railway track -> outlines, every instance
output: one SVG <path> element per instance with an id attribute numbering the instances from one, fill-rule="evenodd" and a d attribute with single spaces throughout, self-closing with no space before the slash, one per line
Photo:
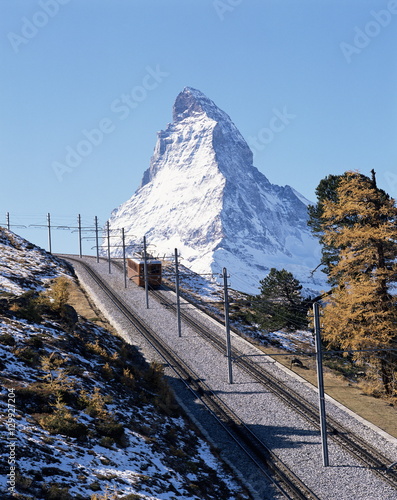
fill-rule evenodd
<path id="1" fill-rule="evenodd" d="M 236 444 L 255 465 L 259 473 L 272 483 L 277 490 L 285 499 L 294 500 L 321 500 L 318 496 L 299 479 L 245 424 L 210 388 L 207 384 L 168 347 L 157 333 L 135 312 L 131 310 L 124 300 L 108 286 L 106 282 L 89 265 L 77 258 L 62 256 L 68 260 L 79 263 L 113 304 L 139 333 L 143 336 L 163 359 L 167 365 L 193 394 L 208 410 Z M 163 295 L 160 300 L 164 300 Z"/>
<path id="2" fill-rule="evenodd" d="M 390 460 L 386 459 L 380 452 L 361 438 L 345 428 L 328 414 L 327 419 L 327 436 L 340 446 L 351 454 L 368 468 L 374 471 L 393 488 L 397 489 L 397 471 L 391 465 Z M 316 429 L 320 431 L 319 414 L 317 407 L 296 393 L 292 393 L 288 387 L 261 366 L 246 359 L 243 353 L 232 346 L 232 354 L 233 362 L 278 397 L 293 410 L 298 413 Z M 194 331 L 212 343 L 219 352 L 224 353 L 226 349 L 226 341 L 211 331 L 205 326 L 186 312 L 181 310 L 181 317 Z M 158 290 L 150 290 L 151 295 L 168 308 L 176 311 L 176 304 Z M 122 269 L 121 263 L 113 260 L 114 265 Z M 162 285 L 164 289 L 174 291 L 170 287 Z M 211 314 L 212 318 L 223 324 L 218 318 Z"/>
<path id="3" fill-rule="evenodd" d="M 397 489 L 397 471 L 390 467 L 390 463 L 378 450 L 371 446 L 361 438 L 345 428 L 328 414 L 327 419 L 327 436 L 358 459 L 367 467 L 375 472 L 392 487 Z M 318 408 L 299 395 L 292 393 L 288 387 L 258 364 L 250 362 L 241 351 L 232 346 L 232 354 L 233 362 L 282 400 L 286 404 L 302 416 L 316 429 L 320 430 L 319 415 Z M 226 349 L 226 341 L 211 331 L 185 311 L 181 311 L 181 317 L 195 331 L 214 345 L 220 352 L 224 353 Z M 167 307 L 176 311 L 176 305 L 160 291 L 150 290 L 153 296 Z"/>

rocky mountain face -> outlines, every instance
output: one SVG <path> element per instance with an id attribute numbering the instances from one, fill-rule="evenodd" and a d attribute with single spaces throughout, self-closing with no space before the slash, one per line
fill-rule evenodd
<path id="1" fill-rule="evenodd" d="M 231 287 L 250 293 L 257 293 L 260 279 L 264 278 L 271 267 L 284 268 L 292 272 L 306 288 L 316 289 L 323 285 L 322 279 L 314 280 L 310 273 L 319 263 L 320 248 L 307 227 L 307 200 L 288 185 L 283 187 L 271 184 L 267 178 L 253 166 L 253 155 L 248 145 L 228 115 L 220 109 L 200 91 L 187 87 L 177 96 L 173 109 L 173 122 L 159 133 L 149 169 L 145 172 L 140 186 L 133 196 L 112 213 L 109 221 L 112 232 L 113 255 L 121 256 L 120 228 L 125 229 L 127 243 L 131 245 L 142 240 L 144 234 L 157 255 L 171 255 L 177 247 L 185 264 L 196 272 L 220 274 L 225 266 L 231 277 Z"/>

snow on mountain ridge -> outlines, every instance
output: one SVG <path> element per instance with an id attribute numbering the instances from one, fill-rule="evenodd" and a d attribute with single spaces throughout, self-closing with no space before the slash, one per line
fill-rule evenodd
<path id="1" fill-rule="evenodd" d="M 231 119 L 200 91 L 187 87 L 177 96 L 173 109 L 173 121 L 164 131 L 160 131 L 149 168 L 144 174 L 141 185 L 133 196 L 112 213 L 109 226 L 114 230 L 124 227 L 127 233 L 133 233 L 130 242 L 142 239 L 145 234 L 157 253 L 171 255 L 174 248 L 178 248 L 187 265 L 197 272 L 220 272 L 225 265 L 232 276 L 232 287 L 257 294 L 259 282 L 271 267 L 285 267 L 309 286 L 315 286 L 308 272 L 317 266 L 319 253 L 318 244 L 307 228 L 307 208 L 302 196 L 289 186 L 272 185 L 267 178 L 253 166 L 252 152 Z M 113 253 L 120 256 L 121 249 L 117 249 Z"/>

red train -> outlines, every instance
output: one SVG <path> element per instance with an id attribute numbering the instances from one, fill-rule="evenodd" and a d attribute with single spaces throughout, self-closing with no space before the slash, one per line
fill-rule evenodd
<path id="1" fill-rule="evenodd" d="M 127 258 L 127 274 L 129 279 L 130 279 L 139 286 L 143 287 L 145 286 L 144 267 L 144 259 L 140 257 L 135 258 Z M 162 278 L 162 265 L 160 260 L 156 260 L 153 258 L 147 258 L 148 280 L 149 287 L 154 288 L 158 288 L 161 286 Z"/>

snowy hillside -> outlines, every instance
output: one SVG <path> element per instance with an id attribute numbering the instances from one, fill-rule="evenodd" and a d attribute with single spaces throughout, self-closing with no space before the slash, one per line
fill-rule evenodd
<path id="1" fill-rule="evenodd" d="M 0 228 L 1 273 L 3 278 L 0 284 L 0 444 L 2 451 L 0 459 L 0 498 L 6 500 L 17 498 L 28 500 L 88 500 L 109 498 L 120 500 L 226 499 L 245 500 L 249 498 L 182 414 L 162 376 L 161 366 L 147 364 L 136 349 L 93 323 L 78 316 L 69 305 L 58 306 L 36 292 L 47 289 L 46 296 L 56 287 L 49 279 L 61 276 L 67 283 L 69 270 L 59 260 L 11 233 Z"/>
<path id="2" fill-rule="evenodd" d="M 220 273 L 225 266 L 231 275 L 231 287 L 250 293 L 257 293 L 259 280 L 263 278 L 271 267 L 284 268 L 292 272 L 307 288 L 320 288 L 324 285 L 320 273 L 316 282 L 309 272 L 318 265 L 320 254 L 318 244 L 307 228 L 307 200 L 289 186 L 281 187 L 270 183 L 267 178 L 254 167 L 252 152 L 231 119 L 200 91 L 187 87 L 178 96 L 173 107 L 173 121 L 165 130 L 158 133 L 158 140 L 148 169 L 144 174 L 141 185 L 132 198 L 113 211 L 110 219 L 113 253 L 119 256 L 121 251 L 120 229 L 125 228 L 128 243 L 140 242 L 145 233 L 156 254 L 170 255 L 178 247 L 185 264 L 198 273 Z"/>
<path id="3" fill-rule="evenodd" d="M 44 250 L 29 242 L 15 234 L 0 227 L 0 290 L 4 292 L 9 292 L 13 294 L 19 295 L 29 290 L 42 291 L 50 280 L 58 276 L 69 274 L 71 272 L 64 262 L 49 254 Z"/>

